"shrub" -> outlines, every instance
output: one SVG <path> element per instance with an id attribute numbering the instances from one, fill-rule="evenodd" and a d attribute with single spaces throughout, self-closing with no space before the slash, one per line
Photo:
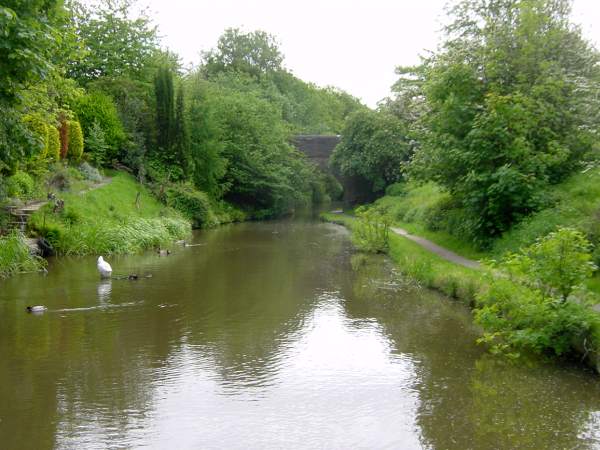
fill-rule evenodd
<path id="1" fill-rule="evenodd" d="M 572 229 L 562 228 L 540 240 L 518 254 L 509 254 L 499 266 L 492 265 L 493 275 L 489 289 L 477 295 L 476 322 L 484 327 L 485 333 L 481 341 L 491 344 L 492 350 L 518 356 L 521 349 L 539 353 L 549 350 L 558 355 L 571 352 L 574 344 L 591 335 L 600 325 L 600 316 L 591 310 L 584 291 L 580 289 L 576 298 L 572 295 L 592 273 L 595 267 L 591 262 L 589 244 L 581 233 Z M 510 278 L 498 276 L 499 270 L 506 272 Z"/>
<path id="2" fill-rule="evenodd" d="M 72 120 L 68 122 L 69 138 L 69 158 L 75 161 L 79 161 L 83 154 L 84 146 L 84 142 L 83 135 L 80 123 Z"/>
<path id="3" fill-rule="evenodd" d="M 34 192 L 35 186 L 34 180 L 26 173 L 21 171 L 17 171 L 16 173 L 8 178 L 6 182 L 6 189 L 8 197 L 22 198 L 26 198 Z"/>
<path id="4" fill-rule="evenodd" d="M 559 296 L 564 303 L 575 289 L 583 286 L 585 280 L 591 276 L 596 269 L 592 261 L 591 246 L 583 234 L 576 230 L 569 228 L 561 228 L 541 239 L 518 254 L 508 253 L 504 260 L 504 266 L 512 276 L 516 276 L 519 281 L 540 291 L 546 296 Z"/>
<path id="5" fill-rule="evenodd" d="M 74 106 L 74 110 L 79 121 L 83 129 L 85 135 L 89 135 L 95 123 L 102 129 L 109 152 L 108 157 L 112 158 L 116 156 L 119 149 L 125 139 L 125 132 L 113 99 L 108 95 L 98 91 L 94 91 L 80 97 Z"/>
<path id="6" fill-rule="evenodd" d="M 597 313 L 589 309 L 588 305 L 575 302 L 556 302 L 554 298 L 545 296 L 541 291 L 517 284 L 505 279 L 495 279 L 487 290 L 477 296 L 477 308 L 475 312 L 475 321 L 484 328 L 485 332 L 479 342 L 490 344 L 492 352 L 505 354 L 517 358 L 523 350 L 538 353 L 550 351 L 557 355 L 567 354 L 573 351 L 573 344 L 591 335 L 600 324 Z"/>
<path id="7" fill-rule="evenodd" d="M 48 148 L 47 155 L 51 160 L 58 161 L 60 160 L 60 151 L 61 147 L 60 142 L 60 134 L 57 128 L 53 126 L 48 126 Z"/>
<path id="8" fill-rule="evenodd" d="M 353 241 L 358 248 L 364 251 L 374 253 L 386 253 L 389 248 L 389 234 L 390 220 L 388 215 L 374 208 L 368 208 L 361 207 L 356 210 L 356 215 L 358 219 L 353 235 Z"/>
<path id="9" fill-rule="evenodd" d="M 188 185 L 179 184 L 172 185 L 165 190 L 165 199 L 167 205 L 179 211 L 189 219 L 193 221 L 193 226 L 205 228 L 217 225 L 218 221 L 213 212 L 209 198 L 205 193 L 196 190 Z"/>
<path id="10" fill-rule="evenodd" d="M 90 160 L 94 163 L 99 166 L 105 163 L 107 150 L 110 148 L 106 142 L 106 135 L 97 120 L 94 120 L 93 124 L 87 131 L 85 138 L 85 147 Z"/>

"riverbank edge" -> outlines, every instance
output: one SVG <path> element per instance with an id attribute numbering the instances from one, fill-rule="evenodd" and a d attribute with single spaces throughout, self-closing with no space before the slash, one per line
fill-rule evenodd
<path id="1" fill-rule="evenodd" d="M 396 265 L 400 272 L 418 282 L 424 287 L 438 291 L 453 299 L 461 302 L 472 310 L 474 309 L 477 294 L 487 288 L 489 275 L 479 269 L 473 269 L 457 265 L 445 260 L 423 248 L 416 243 L 394 233 L 389 234 L 389 250 L 388 255 Z M 581 356 L 581 362 L 586 364 L 600 374 L 600 352 L 588 351 L 585 338 L 581 342 L 573 342 L 573 346 Z M 332 213 L 321 213 L 319 218 L 323 221 L 347 227 L 352 233 L 356 218 L 348 215 Z"/>

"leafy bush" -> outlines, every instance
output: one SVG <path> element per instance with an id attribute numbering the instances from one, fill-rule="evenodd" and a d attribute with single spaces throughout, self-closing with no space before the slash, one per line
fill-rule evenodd
<path id="1" fill-rule="evenodd" d="M 21 171 L 17 171 L 16 173 L 7 179 L 6 184 L 6 189 L 8 197 L 22 198 L 26 198 L 34 192 L 35 186 L 34 180 L 26 173 Z"/>
<path id="2" fill-rule="evenodd" d="M 165 199 L 167 205 L 179 211 L 186 217 L 193 221 L 193 226 L 204 228 L 211 227 L 217 225 L 218 221 L 212 209 L 211 203 L 208 197 L 205 193 L 196 190 L 188 185 L 179 184 L 172 185 L 165 190 Z"/>
<path id="3" fill-rule="evenodd" d="M 586 292 L 581 289 L 586 278 L 590 276 L 595 268 L 591 261 L 589 244 L 581 233 L 575 230 L 563 228 L 547 236 L 518 254 L 509 254 L 500 265 L 492 266 L 493 274 L 489 289 L 477 296 L 476 322 L 484 327 L 485 333 L 481 341 L 491 344 L 493 351 L 503 352 L 516 357 L 521 349 L 539 353 L 549 350 L 558 355 L 571 352 L 575 343 L 591 336 L 600 324 L 600 316 L 590 309 Z M 499 271 L 504 271 L 509 277 L 498 275 Z"/>
<path id="4" fill-rule="evenodd" d="M 516 276 L 522 282 L 540 291 L 546 296 L 559 296 L 564 303 L 574 290 L 583 286 L 584 281 L 592 275 L 597 267 L 592 263 L 591 246 L 583 234 L 576 230 L 568 228 L 560 228 L 517 254 L 508 254 L 504 260 L 504 266 L 512 276 Z"/>
<path id="5" fill-rule="evenodd" d="M 368 208 L 360 207 L 355 211 L 358 220 L 352 236 L 355 244 L 358 248 L 364 251 L 374 253 L 386 253 L 389 248 L 389 229 L 391 221 L 388 215 L 375 208 Z"/>
<path id="6" fill-rule="evenodd" d="M 96 119 L 93 123 L 87 133 L 84 140 L 85 142 L 85 147 L 90 160 L 97 165 L 102 165 L 106 159 L 106 154 L 109 147 L 106 141 L 106 135 Z"/>
<path id="7" fill-rule="evenodd" d="M 83 135 L 80 123 L 77 121 L 68 121 L 69 137 L 69 149 L 68 154 L 69 158 L 75 161 L 79 161 L 83 154 L 84 146 L 84 142 Z"/>
<path id="8" fill-rule="evenodd" d="M 48 127 L 43 119 L 37 115 L 33 114 L 29 114 L 24 117 L 24 121 L 31 132 L 37 144 L 38 150 L 38 154 L 41 158 L 45 158 L 48 153 L 48 140 L 49 138 Z"/>
<path id="9" fill-rule="evenodd" d="M 89 134 L 95 123 L 98 124 L 104 133 L 105 141 L 108 146 L 108 158 L 111 159 L 116 156 L 119 149 L 126 138 L 122 123 L 119 117 L 118 112 L 112 97 L 104 93 L 97 91 L 93 91 L 79 98 L 74 106 L 74 110 L 86 136 Z"/>

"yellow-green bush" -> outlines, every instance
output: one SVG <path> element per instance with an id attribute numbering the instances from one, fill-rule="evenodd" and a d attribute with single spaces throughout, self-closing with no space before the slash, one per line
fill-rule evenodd
<path id="1" fill-rule="evenodd" d="M 51 125 L 47 127 L 48 135 L 47 156 L 51 159 L 55 161 L 60 161 L 60 137 L 58 129 Z"/>
<path id="2" fill-rule="evenodd" d="M 83 134 L 80 123 L 72 120 L 68 122 L 69 136 L 69 145 L 68 154 L 69 158 L 76 161 L 80 160 L 83 154 L 84 147 L 84 143 Z"/>

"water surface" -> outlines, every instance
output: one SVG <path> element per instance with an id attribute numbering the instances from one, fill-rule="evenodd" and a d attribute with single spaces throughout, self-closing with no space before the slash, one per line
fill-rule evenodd
<path id="1" fill-rule="evenodd" d="M 99 281 L 93 257 L 52 260 L 49 276 L 25 275 L 0 282 L 0 447 L 4 449 L 87 448 L 284 448 L 579 449 L 600 448 L 600 378 L 579 367 L 552 364 L 516 367 L 484 353 L 474 342 L 477 336 L 469 312 L 463 306 L 402 279 L 385 258 L 366 258 L 353 254 L 346 231 L 338 226 L 307 221 L 240 224 L 195 234 L 193 247 L 174 247 L 172 256 L 160 257 L 152 252 L 142 255 L 108 258 L 117 274 L 153 275 L 135 280 Z M 45 304 L 50 311 L 38 317 L 24 313 L 25 305 Z"/>

